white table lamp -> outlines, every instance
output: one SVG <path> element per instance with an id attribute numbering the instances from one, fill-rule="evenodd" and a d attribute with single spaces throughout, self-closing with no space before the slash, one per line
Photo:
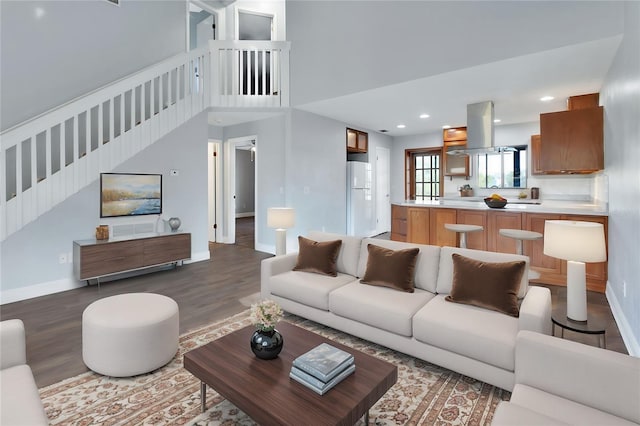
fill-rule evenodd
<path id="1" fill-rule="evenodd" d="M 293 227 L 295 224 L 295 211 L 293 208 L 277 207 L 272 208 L 268 208 L 267 217 L 267 226 L 276 230 L 276 255 L 282 255 L 286 254 L 286 230 Z"/>
<path id="2" fill-rule="evenodd" d="M 587 303 L 585 262 L 602 262 L 606 260 L 606 250 L 603 224 L 598 223 L 578 221 L 556 220 L 546 220 L 544 234 L 544 254 L 553 257 L 567 260 L 567 317 L 576 321 L 587 321 Z"/>

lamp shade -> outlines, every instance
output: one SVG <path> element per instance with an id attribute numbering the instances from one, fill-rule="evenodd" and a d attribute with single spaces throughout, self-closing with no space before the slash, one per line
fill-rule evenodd
<path id="1" fill-rule="evenodd" d="M 599 223 L 579 221 L 555 220 L 545 220 L 544 239 L 544 254 L 556 258 L 587 263 L 592 262 L 602 262 L 606 260 L 606 252 L 604 230 L 603 225 Z"/>
<path id="2" fill-rule="evenodd" d="M 267 226 L 271 228 L 281 229 L 285 229 L 292 228 L 295 224 L 295 211 L 293 208 L 277 207 L 272 208 L 268 208 L 267 217 Z"/>

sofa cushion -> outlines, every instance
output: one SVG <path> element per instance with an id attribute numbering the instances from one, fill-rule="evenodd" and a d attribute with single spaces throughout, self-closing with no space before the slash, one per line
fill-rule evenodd
<path id="1" fill-rule="evenodd" d="M 419 249 L 415 248 L 396 250 L 387 249 L 373 244 L 368 244 L 368 256 L 367 267 L 363 279 L 359 281 L 364 284 L 387 287 L 398 290 L 413 293 L 414 291 L 414 274 L 416 261 Z"/>
<path id="2" fill-rule="evenodd" d="M 362 239 L 358 237 L 344 235 L 332 233 L 328 233 L 316 231 L 312 231 L 306 236 L 310 239 L 321 242 L 326 241 L 341 240 L 342 244 L 336 261 L 337 272 L 354 276 L 358 276 L 358 261 Z"/>
<path id="3" fill-rule="evenodd" d="M 284 273 L 273 276 L 270 281 L 270 287 L 271 293 L 277 296 L 292 300 L 302 304 L 327 311 L 329 310 L 329 293 L 337 288 L 355 280 L 353 276 L 339 273 L 335 277 L 299 271 L 289 271 Z"/>
<path id="4" fill-rule="evenodd" d="M 360 258 L 358 268 L 358 277 L 363 277 L 365 273 L 368 261 L 368 244 L 374 244 L 378 246 L 393 250 L 400 250 L 410 248 L 418 248 L 419 252 L 417 257 L 415 269 L 414 284 L 415 287 L 435 293 L 438 274 L 438 269 L 440 253 L 440 247 L 436 246 L 408 243 L 386 240 L 366 238 L 362 242 L 362 246 L 360 249 Z"/>
<path id="5" fill-rule="evenodd" d="M 2 400 L 2 408 L 0 411 L 0 424 L 5 425 L 27 425 L 31 426 L 40 425 L 48 425 L 48 420 L 43 407 L 37 387 L 30 368 L 28 365 L 20 365 L 4 369 L 0 371 L 0 393 Z"/>
<path id="6" fill-rule="evenodd" d="M 570 425 L 567 423 L 562 422 L 529 409 L 506 401 L 501 401 L 498 405 L 491 421 L 491 426 L 511 426 L 515 425 L 522 426 L 555 426 Z"/>
<path id="7" fill-rule="evenodd" d="M 452 247 L 442 247 L 440 253 L 436 292 L 439 294 L 448 294 L 451 292 L 453 280 L 453 265 L 452 254 L 457 253 L 469 258 L 486 262 L 499 262 L 518 261 L 522 260 L 526 262 L 526 266 L 520 282 L 520 286 L 518 290 L 518 298 L 524 298 L 528 289 L 528 279 L 529 259 L 527 256 L 505 253 L 493 252 Z"/>
<path id="8" fill-rule="evenodd" d="M 337 277 L 336 260 L 343 241 L 340 240 L 321 242 L 311 240 L 300 236 L 298 237 L 299 245 L 299 249 L 296 266 L 292 269 L 295 271 L 302 271 Z"/>
<path id="9" fill-rule="evenodd" d="M 472 306 L 445 302 L 445 295 L 437 295 L 415 314 L 413 320 L 413 337 L 419 341 L 510 371 L 514 371 L 515 343 L 518 330 L 518 319 L 498 312 Z"/>
<path id="10" fill-rule="evenodd" d="M 514 388 L 510 402 L 529 409 L 545 416 L 552 417 L 560 422 L 564 422 L 575 425 L 605 425 L 609 426 L 622 425 L 637 425 L 637 424 L 617 416 L 605 412 L 555 395 L 523 384 L 517 384 Z M 606 392 L 606 389 L 597 388 L 592 391 L 596 393 Z"/>
<path id="11" fill-rule="evenodd" d="M 329 308 L 332 313 L 350 319 L 397 334 L 410 337 L 412 333 L 412 318 L 415 312 L 425 305 L 435 295 L 417 288 L 414 293 L 401 292 L 384 287 L 368 286 L 355 282 L 341 287 L 329 294 Z"/>
<path id="12" fill-rule="evenodd" d="M 468 304 L 504 313 L 515 317 L 519 316 L 517 293 L 525 266 L 525 261 L 503 262 L 499 263 L 478 261 L 455 253 L 452 256 L 454 268 L 452 291 L 445 299 L 450 302 Z"/>

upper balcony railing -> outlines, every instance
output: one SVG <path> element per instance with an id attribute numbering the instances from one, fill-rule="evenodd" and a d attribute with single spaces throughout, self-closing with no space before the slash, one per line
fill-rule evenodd
<path id="1" fill-rule="evenodd" d="M 240 41 L 210 40 L 211 69 L 213 78 L 211 89 L 211 105 L 217 107 L 289 107 L 289 57 L 290 43 L 285 41 Z"/>

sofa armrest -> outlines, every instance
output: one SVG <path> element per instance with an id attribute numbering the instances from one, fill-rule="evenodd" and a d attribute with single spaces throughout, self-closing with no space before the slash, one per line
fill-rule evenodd
<path id="1" fill-rule="evenodd" d="M 640 359 L 612 351 L 554 337 L 526 331 L 519 331 L 516 342 L 515 373 L 516 383 L 530 386 L 541 390 L 600 410 L 640 424 Z"/>
<path id="2" fill-rule="evenodd" d="M 292 253 L 273 257 L 262 260 L 261 265 L 261 297 L 266 299 L 270 297 L 271 293 L 269 286 L 270 277 L 292 270 L 296 264 L 297 258 L 297 253 Z"/>
<path id="3" fill-rule="evenodd" d="M 20 319 L 13 319 L 0 322 L 0 369 L 4 369 L 15 366 L 26 364 L 26 344 L 24 324 Z"/>
<path id="4" fill-rule="evenodd" d="M 549 289 L 545 287 L 534 286 L 530 286 L 524 298 L 520 307 L 519 320 L 518 319 L 519 330 L 529 330 L 548 335 L 552 335 L 551 308 L 551 294 Z"/>

